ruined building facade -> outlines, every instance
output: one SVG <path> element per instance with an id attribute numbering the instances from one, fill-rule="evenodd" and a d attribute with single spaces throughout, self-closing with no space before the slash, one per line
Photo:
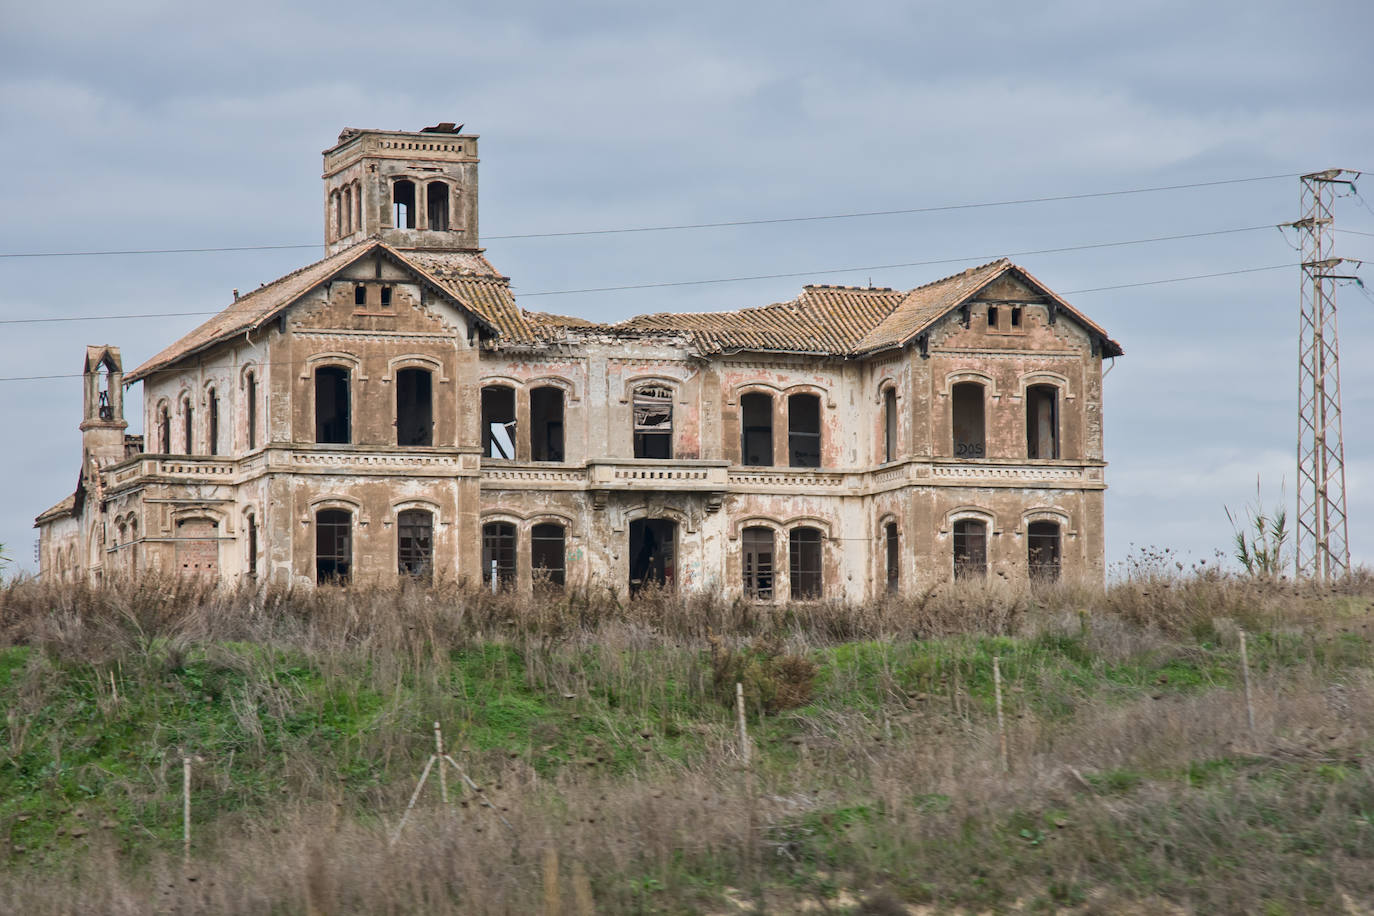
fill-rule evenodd
<path id="1" fill-rule="evenodd" d="M 248 294 L 125 376 L 115 346 L 86 351 L 82 461 L 76 492 L 38 518 L 42 577 L 98 580 L 156 571 L 234 582 L 354 583 L 443 578 L 514 589 L 604 587 L 630 593 L 646 583 L 774 600 L 825 598 L 861 600 L 965 575 L 1102 577 L 1104 492 L 1102 360 L 1122 352 L 1102 329 L 1018 266 L 1002 259 L 911 290 L 811 285 L 789 302 L 713 314 L 649 314 L 612 325 L 522 310 L 478 244 L 477 137 L 443 125 L 420 132 L 346 131 L 324 155 L 326 257 Z M 141 382 L 144 437 L 127 436 L 122 392 Z"/>

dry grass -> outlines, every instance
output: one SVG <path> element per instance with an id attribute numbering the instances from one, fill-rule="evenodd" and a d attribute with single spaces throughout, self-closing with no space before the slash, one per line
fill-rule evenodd
<path id="1" fill-rule="evenodd" d="M 201 704 L 234 734 L 241 759 L 275 774 L 273 805 L 242 787 L 242 765 L 209 760 L 197 785 L 198 800 L 243 796 L 241 805 L 200 803 L 195 856 L 183 868 L 174 830 L 159 831 L 147 807 L 134 807 L 158 836 L 135 845 L 123 826 L 54 839 L 47 855 L 13 854 L 0 868 L 0 911 L 31 913 L 527 913 L 736 912 L 735 900 L 773 912 L 840 911 L 847 896 L 865 913 L 902 912 L 908 906 L 1274 913 L 1342 910 L 1345 900 L 1374 900 L 1374 683 L 1370 647 L 1374 588 L 1367 576 L 1335 590 L 1236 579 L 1211 570 L 1140 569 L 1104 591 L 1070 585 L 1026 592 L 1001 582 L 935 589 L 926 595 L 861 607 L 825 604 L 775 608 L 659 595 L 624 607 L 598 594 L 542 600 L 425 590 L 232 594 L 161 582 L 98 590 L 16 583 L 0 591 L 0 645 L 33 647 L 11 685 L 0 768 L 31 752 L 37 732 L 24 729 L 63 704 L 63 683 L 97 684 L 113 670 L 124 696 L 96 692 L 86 715 L 126 724 L 141 696 L 179 697 L 193 658 L 232 673 L 233 692 Z M 527 748 L 465 731 L 458 752 L 512 828 L 466 793 L 446 812 L 427 797 L 393 849 L 385 842 L 430 746 L 422 722 L 458 719 L 474 678 L 524 686 L 528 696 L 577 709 L 530 729 Z M 807 657 L 820 668 L 809 706 L 750 719 L 758 753 L 753 774 L 740 772 L 730 713 L 720 705 L 709 659 L 710 638 Z M 377 695 L 364 728 L 323 743 L 318 730 L 293 745 L 281 740 L 282 724 L 320 713 L 305 686 L 282 676 L 283 657 L 319 675 L 326 695 Z M 177 773 L 167 755 L 102 786 L 176 814 Z M 1001 772 L 987 667 L 992 652 L 1003 656 L 1013 768 Z M 1256 733 L 1249 733 L 1234 659 L 1238 625 L 1252 633 Z M 568 731 L 588 748 L 555 767 L 539 756 L 537 742 L 566 740 Z M 57 745 L 80 724 L 75 713 L 40 739 Z M 341 777 L 366 762 L 367 777 Z"/>

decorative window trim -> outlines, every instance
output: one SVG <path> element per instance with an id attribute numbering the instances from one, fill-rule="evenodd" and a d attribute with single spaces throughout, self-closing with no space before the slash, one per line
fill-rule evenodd
<path id="1" fill-rule="evenodd" d="M 389 358 L 386 373 L 380 378 L 381 382 L 385 384 L 393 382 L 398 372 L 404 369 L 411 368 L 424 369 L 434 374 L 438 383 L 443 384 L 451 383 L 451 379 L 444 375 L 442 360 L 432 355 L 420 353 L 409 353 Z"/>
<path id="2" fill-rule="evenodd" d="M 388 528 L 396 524 L 401 513 L 410 510 L 421 510 L 431 513 L 433 525 L 436 529 L 445 523 L 442 518 L 440 504 L 434 501 L 422 498 L 408 498 L 393 502 L 388 508 L 388 513 L 383 519 L 383 526 Z"/>
<path id="3" fill-rule="evenodd" d="M 1024 400 L 1028 388 L 1033 385 L 1048 385 L 1058 388 L 1063 400 L 1073 400 L 1076 396 L 1071 390 L 1069 378 L 1059 373 L 1047 370 L 1035 370 L 1022 375 L 1018 380 L 1018 390 L 1015 396 L 1016 400 Z"/>
<path id="4" fill-rule="evenodd" d="M 302 381 L 312 381 L 316 370 L 323 367 L 336 366 L 348 369 L 350 374 L 350 380 L 368 381 L 367 377 L 362 374 L 362 361 L 357 355 L 339 351 L 332 351 L 313 354 L 307 358 L 304 364 L 304 370 L 298 378 Z"/>
<path id="5" fill-rule="evenodd" d="M 941 537 L 948 536 L 952 533 L 955 522 L 968 519 L 984 521 L 987 525 L 989 536 L 998 536 L 1002 534 L 1002 530 L 998 523 L 996 514 L 990 510 L 981 507 L 969 505 L 964 505 L 948 510 L 945 515 L 941 528 L 938 533 Z"/>
<path id="6" fill-rule="evenodd" d="M 523 516 L 521 523 L 521 531 L 530 532 L 536 525 L 545 524 L 555 524 L 563 527 L 565 539 L 570 540 L 573 536 L 573 524 L 574 520 L 572 516 L 553 511 L 543 510 Z"/>
<path id="7" fill-rule="evenodd" d="M 1078 536 L 1078 531 L 1072 527 L 1072 518 L 1069 512 L 1055 507 L 1042 506 L 1028 509 L 1021 514 L 1017 528 L 1013 533 L 1018 537 L 1025 536 L 1028 532 L 1028 527 L 1032 522 L 1049 521 L 1057 523 L 1060 527 L 1060 535 L 1065 538 Z"/>
<path id="8" fill-rule="evenodd" d="M 638 375 L 624 379 L 624 385 L 620 403 L 625 404 L 632 403 L 634 390 L 641 387 L 657 385 L 669 388 L 673 391 L 673 403 L 686 406 L 688 402 L 683 398 L 683 390 L 685 386 L 685 380 L 663 375 Z"/>
<path id="9" fill-rule="evenodd" d="M 829 520 L 814 516 L 793 516 L 784 523 L 784 530 L 790 535 L 791 531 L 797 528 L 814 528 L 822 531 L 823 539 L 828 542 L 834 540 L 833 523 Z"/>
<path id="10" fill-rule="evenodd" d="M 832 395 L 832 389 L 813 383 L 800 382 L 785 386 L 782 390 L 785 400 L 796 394 L 809 394 L 816 395 L 827 409 L 836 409 L 836 404 Z"/>
<path id="11" fill-rule="evenodd" d="M 753 394 L 766 394 L 774 399 L 774 411 L 777 407 L 776 403 L 777 399 L 785 397 L 784 389 L 771 383 L 755 381 L 739 383 L 731 389 L 725 403 L 730 406 L 737 406 L 744 395 Z"/>
<path id="12" fill-rule="evenodd" d="M 527 380 L 523 385 L 531 392 L 540 387 L 554 387 L 564 391 L 566 404 L 580 403 L 581 399 L 577 392 L 576 383 L 566 377 L 553 375 L 544 375 Z"/>
<path id="13" fill-rule="evenodd" d="M 483 376 L 479 381 L 478 385 L 479 389 L 489 387 L 508 387 L 514 389 L 518 392 L 523 389 L 526 385 L 525 381 L 515 376 L 501 375 Z"/>
<path id="14" fill-rule="evenodd" d="M 247 378 L 249 374 L 253 375 L 258 385 L 262 385 L 263 372 L 262 367 L 256 362 L 248 362 L 239 367 L 238 374 L 238 384 L 239 390 L 245 390 L 247 386 Z"/>
<path id="15" fill-rule="evenodd" d="M 1001 399 L 1002 393 L 998 387 L 995 377 L 988 373 L 971 369 L 961 369 L 950 372 L 945 376 L 943 388 L 939 393 L 940 397 L 951 398 L 954 385 L 964 382 L 970 382 L 982 384 L 987 390 L 990 397 L 994 399 Z"/>
<path id="16" fill-rule="evenodd" d="M 643 519 L 663 518 L 675 522 L 680 528 L 688 533 L 695 533 L 698 527 L 691 514 L 675 508 L 666 506 L 650 506 L 644 503 L 625 509 L 621 518 L 621 524 L 612 529 L 617 535 L 627 531 L 631 522 Z"/>
<path id="17" fill-rule="evenodd" d="M 901 403 L 904 399 L 904 394 L 901 386 L 895 376 L 887 375 L 882 378 L 878 383 L 875 391 L 873 403 L 881 407 L 887 390 L 892 389 L 898 402 Z"/>
<path id="18" fill-rule="evenodd" d="M 316 498 L 308 504 L 308 512 L 300 521 L 308 527 L 315 524 L 318 513 L 323 510 L 336 509 L 347 511 L 351 514 L 354 526 L 363 527 L 368 526 L 369 520 L 363 513 L 362 506 L 360 502 L 349 497 L 329 496 Z"/>
<path id="19" fill-rule="evenodd" d="M 775 535 L 786 536 L 787 530 L 786 523 L 774 517 L 752 515 L 739 518 L 734 521 L 728 535 L 730 540 L 737 540 L 741 538 L 743 530 L 748 527 L 766 527 L 773 531 Z"/>

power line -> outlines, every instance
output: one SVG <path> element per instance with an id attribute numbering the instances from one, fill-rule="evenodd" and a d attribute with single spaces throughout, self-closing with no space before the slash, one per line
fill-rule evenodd
<path id="1" fill-rule="evenodd" d="M 486 241 L 568 237 L 710 229 L 866 218 L 1070 201 L 1204 188 L 1295 177 L 1298 172 L 1158 186 L 958 204 L 790 217 L 743 219 L 700 223 L 527 233 L 485 236 Z M 171 254 L 298 249 L 324 247 L 316 242 L 312 244 L 110 250 L 0 253 L 0 259 Z"/>
<path id="2" fill-rule="evenodd" d="M 981 255 L 936 259 L 903 263 L 801 271 L 764 275 L 661 282 L 604 287 L 519 293 L 520 298 L 587 293 L 715 284 L 894 269 L 996 259 L 999 255 Z M 1272 229 L 1272 224 L 1118 241 L 1093 243 L 1008 253 L 1000 256 L 1013 257 L 1059 253 L 1217 236 Z M 218 314 L 217 310 L 120 315 L 0 319 L 0 325 L 32 324 L 94 320 L 110 320 L 200 316 Z"/>
<path id="3" fill-rule="evenodd" d="M 1261 267 L 1247 268 L 1204 274 L 1136 282 L 1109 286 L 1066 291 L 1063 295 L 1071 295 L 1129 288 L 1141 287 L 1189 281 L 1292 268 L 1294 263 Z M 0 382 L 41 380 L 84 377 L 82 373 L 70 373 L 70 374 L 0 377 Z M 173 369 L 159 369 L 154 373 L 182 371 Z"/>

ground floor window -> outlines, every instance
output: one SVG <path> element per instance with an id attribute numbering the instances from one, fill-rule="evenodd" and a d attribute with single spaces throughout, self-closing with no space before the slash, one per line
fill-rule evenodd
<path id="1" fill-rule="evenodd" d="M 884 535 L 886 559 L 886 584 L 888 591 L 897 591 L 899 584 L 899 562 L 900 558 L 898 529 L 895 522 L 890 522 L 885 525 Z"/>
<path id="2" fill-rule="evenodd" d="M 761 526 L 746 527 L 742 533 L 743 561 L 743 583 L 745 596 L 767 600 L 774 598 L 774 533 L 772 529 Z"/>
<path id="3" fill-rule="evenodd" d="M 791 596 L 792 600 L 805 600 L 821 597 L 823 590 L 822 559 L 822 533 L 816 528 L 803 527 L 794 529 L 789 534 L 789 565 Z"/>
<path id="4" fill-rule="evenodd" d="M 434 550 L 433 533 L 433 516 L 428 510 L 412 509 L 399 512 L 397 525 L 398 537 L 398 565 L 400 573 L 426 583 L 432 582 Z"/>
<path id="5" fill-rule="evenodd" d="M 542 586 L 550 588 L 562 589 L 565 585 L 566 571 L 565 528 L 561 525 L 553 523 L 536 524 L 531 530 L 531 565 L 534 584 L 536 588 Z"/>
<path id="6" fill-rule="evenodd" d="M 1031 522 L 1028 527 L 1028 570 L 1031 578 L 1046 581 L 1058 581 L 1061 573 L 1061 540 L 1059 523 L 1051 521 Z"/>
<path id="7" fill-rule="evenodd" d="M 347 585 L 351 574 L 351 539 L 352 517 L 350 511 L 337 509 L 324 509 L 316 514 L 316 579 L 318 584 Z"/>
<path id="8" fill-rule="evenodd" d="M 984 521 L 972 519 L 962 519 L 955 522 L 953 536 L 953 555 L 954 573 L 956 579 L 985 577 L 987 573 L 987 555 L 986 548 L 987 526 Z"/>
<path id="9" fill-rule="evenodd" d="M 516 564 L 517 532 L 514 524 L 502 522 L 494 522 L 483 525 L 482 554 L 482 573 L 484 585 L 489 588 L 504 589 L 514 587 L 516 580 Z"/>

